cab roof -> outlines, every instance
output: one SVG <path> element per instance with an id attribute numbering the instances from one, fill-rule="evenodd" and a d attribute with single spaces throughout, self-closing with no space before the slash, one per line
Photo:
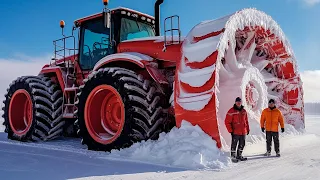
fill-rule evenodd
<path id="1" fill-rule="evenodd" d="M 142 20 L 147 20 L 145 21 L 152 22 L 154 25 L 154 20 L 155 18 L 153 16 L 143 13 L 140 12 L 129 8 L 122 7 L 118 7 L 116 8 L 110 9 L 111 13 L 112 14 L 116 12 L 121 12 L 121 14 L 128 14 L 126 15 L 130 16 L 134 14 L 135 14 L 141 17 Z M 76 26 L 80 26 L 82 22 L 99 17 L 102 17 L 102 11 L 101 13 L 97 13 L 89 16 L 84 17 L 80 19 L 75 20 L 74 23 Z"/>

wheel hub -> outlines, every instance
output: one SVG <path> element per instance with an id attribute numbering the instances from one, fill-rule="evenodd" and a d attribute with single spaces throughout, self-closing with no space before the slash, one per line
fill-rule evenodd
<path id="1" fill-rule="evenodd" d="M 258 99 L 259 101 L 259 93 L 254 84 L 250 82 L 248 85 L 247 85 L 245 94 L 247 103 L 249 105 L 254 109 L 257 104 Z"/>
<path id="2" fill-rule="evenodd" d="M 33 107 L 31 98 L 29 94 L 26 90 L 22 89 L 18 89 L 12 96 L 9 106 L 9 120 L 10 126 L 13 132 L 17 135 L 21 136 L 26 134 L 29 130 L 31 126 L 33 118 L 33 110 L 32 112 Z"/>
<path id="3" fill-rule="evenodd" d="M 247 69 L 246 70 L 242 79 L 241 90 L 242 96 L 245 100 L 243 104 L 250 115 L 253 119 L 259 119 L 262 110 L 266 107 L 267 107 L 267 101 L 268 97 L 267 87 L 264 81 L 264 79 L 262 75 L 257 68 L 252 67 Z"/>
<path id="4" fill-rule="evenodd" d="M 85 107 L 85 123 L 89 133 L 92 138 L 96 141 L 102 144 L 109 144 L 116 140 L 120 135 L 122 131 L 124 124 L 124 106 L 120 94 L 112 86 L 106 85 L 100 85 L 93 89 L 89 95 Z"/>

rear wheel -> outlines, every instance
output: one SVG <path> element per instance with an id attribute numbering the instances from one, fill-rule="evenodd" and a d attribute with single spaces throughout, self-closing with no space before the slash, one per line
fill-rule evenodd
<path id="1" fill-rule="evenodd" d="M 8 133 L 8 138 L 21 141 L 35 140 L 47 140 L 56 138 L 60 136 L 63 130 L 64 121 L 62 119 L 62 111 L 61 107 L 62 101 L 62 95 L 60 89 L 57 85 L 53 84 L 50 78 L 41 76 L 25 76 L 17 79 L 10 84 L 10 85 L 5 96 L 3 111 L 4 109 L 3 119 L 4 117 L 5 132 Z"/>
<path id="2" fill-rule="evenodd" d="M 106 68 L 92 73 L 85 81 L 84 85 L 80 87 L 80 92 L 78 95 L 79 101 L 77 105 L 78 109 L 77 114 L 78 120 L 75 122 L 79 129 L 77 134 L 82 137 L 82 144 L 86 144 L 90 150 L 98 150 L 109 151 L 113 149 L 118 149 L 128 147 L 134 143 L 142 140 L 153 139 L 157 139 L 160 133 L 166 130 L 169 119 L 165 117 L 164 108 L 166 106 L 165 95 L 159 91 L 154 83 L 144 79 L 139 75 L 134 72 L 127 69 L 119 68 Z"/>

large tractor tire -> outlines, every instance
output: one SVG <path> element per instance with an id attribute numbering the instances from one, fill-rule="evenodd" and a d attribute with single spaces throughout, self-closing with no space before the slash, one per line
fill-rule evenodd
<path id="1" fill-rule="evenodd" d="M 82 144 L 86 144 L 89 150 L 106 151 L 110 151 L 113 149 L 119 149 L 128 147 L 134 143 L 142 140 L 153 139 L 157 139 L 160 133 L 171 128 L 166 126 L 171 123 L 165 116 L 164 107 L 166 106 L 165 95 L 158 89 L 154 83 L 144 79 L 141 76 L 130 70 L 122 68 L 105 68 L 94 72 L 88 76 L 88 78 L 84 80 L 85 84 L 81 86 L 78 95 L 79 101 L 76 103 L 78 108 L 77 115 L 78 119 L 75 124 L 79 129 L 78 134 L 82 139 Z"/>
<path id="2" fill-rule="evenodd" d="M 44 141 L 54 139 L 58 137 L 62 134 L 64 122 L 62 118 L 62 94 L 59 86 L 55 85 L 48 77 L 40 76 L 24 76 L 18 78 L 12 82 L 7 90 L 7 94 L 5 96 L 3 111 L 4 111 L 3 118 L 4 118 L 5 132 L 9 134 L 7 138 L 20 141 Z"/>

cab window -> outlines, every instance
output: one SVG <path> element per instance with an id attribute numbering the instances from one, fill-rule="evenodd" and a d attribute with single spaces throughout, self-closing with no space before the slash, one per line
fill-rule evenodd
<path id="1" fill-rule="evenodd" d="M 120 40 L 121 41 L 129 40 L 137 38 L 150 37 L 155 36 L 155 33 L 153 28 L 149 25 L 148 24 L 133 20 L 126 18 L 122 18 L 121 21 Z"/>

